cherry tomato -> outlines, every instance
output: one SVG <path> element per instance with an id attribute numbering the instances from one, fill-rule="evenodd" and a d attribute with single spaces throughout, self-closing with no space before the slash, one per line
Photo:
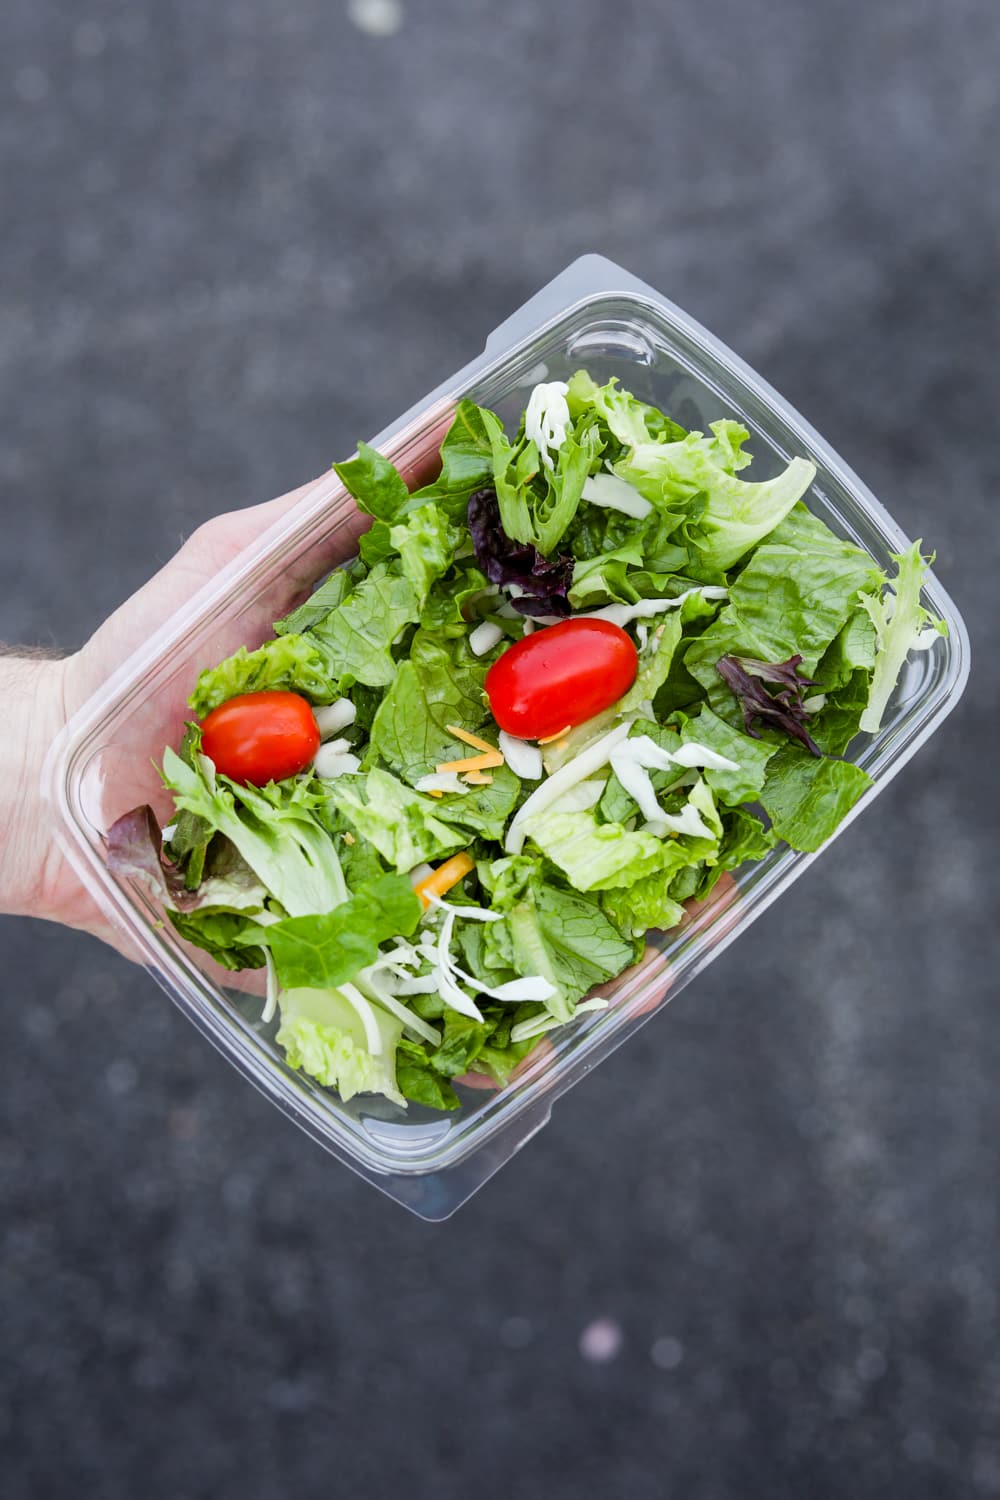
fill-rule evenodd
<path id="1" fill-rule="evenodd" d="M 522 638 L 501 655 L 487 673 L 485 685 L 494 717 L 501 728 L 520 738 L 544 738 L 585 721 L 612 705 L 628 690 L 636 676 L 638 664 L 636 647 L 623 629 L 607 620 L 581 618 L 566 620 Z"/>
<path id="2" fill-rule="evenodd" d="M 234 697 L 211 711 L 202 723 L 202 750 L 220 772 L 240 784 L 262 785 L 295 775 L 309 765 L 320 745 L 321 735 L 309 703 L 300 695 L 287 691 L 263 691 Z"/>

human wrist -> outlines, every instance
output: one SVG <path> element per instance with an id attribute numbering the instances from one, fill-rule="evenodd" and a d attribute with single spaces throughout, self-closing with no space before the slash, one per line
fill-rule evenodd
<path id="1" fill-rule="evenodd" d="M 5 722 L 0 739 L 0 824 L 4 831 L 0 869 L 0 913 L 38 916 L 60 921 L 58 893 L 62 883 L 58 873 L 63 865 L 50 812 L 41 795 L 41 767 L 49 747 L 65 722 L 64 662 L 37 653 L 0 648 L 0 687 L 6 707 Z"/>

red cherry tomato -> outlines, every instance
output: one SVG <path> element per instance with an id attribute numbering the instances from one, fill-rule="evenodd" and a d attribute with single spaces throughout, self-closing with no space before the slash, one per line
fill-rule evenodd
<path id="1" fill-rule="evenodd" d="M 623 629 L 607 620 L 569 619 L 524 637 L 501 655 L 487 673 L 485 685 L 493 715 L 500 727 L 518 738 L 536 739 L 558 734 L 561 729 L 582 723 L 612 705 L 628 690 L 636 676 L 638 664 L 636 647 Z"/>
<path id="2" fill-rule="evenodd" d="M 320 745 L 321 735 L 310 705 L 303 697 L 289 691 L 264 691 L 234 697 L 211 711 L 202 723 L 202 750 L 220 772 L 240 784 L 262 785 L 295 775 L 309 765 Z"/>

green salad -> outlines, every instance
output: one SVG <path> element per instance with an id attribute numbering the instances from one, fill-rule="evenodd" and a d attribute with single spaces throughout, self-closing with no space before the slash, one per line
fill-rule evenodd
<path id="1" fill-rule="evenodd" d="M 257 651 L 240 651 L 198 677 L 184 743 L 164 751 L 161 771 L 177 812 L 162 832 L 149 807 L 131 811 L 109 831 L 111 868 L 151 886 L 180 935 L 230 970 L 266 969 L 264 1014 L 288 1062 L 347 1099 L 365 1093 L 446 1110 L 459 1107 L 462 1079 L 503 1087 L 541 1036 L 608 1002 L 591 994 L 640 958 L 649 929 L 671 929 L 730 872 L 781 844 L 817 850 L 868 788 L 868 774 L 842 756 L 858 732 L 876 733 L 908 652 L 928 647 L 943 628 L 919 604 L 927 563 L 915 542 L 889 579 L 865 551 L 835 535 L 803 502 L 816 471 L 799 457 L 773 478 L 748 479 L 747 429 L 730 419 L 690 432 L 619 387 L 579 373 L 535 386 L 512 440 L 495 414 L 464 399 L 441 446 L 440 477 L 412 494 L 392 463 L 367 445 L 335 470 L 371 522 L 355 560 L 334 570 Z"/>

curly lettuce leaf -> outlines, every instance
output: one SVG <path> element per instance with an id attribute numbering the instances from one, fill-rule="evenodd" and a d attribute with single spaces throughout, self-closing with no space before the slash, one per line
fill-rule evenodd
<path id="1" fill-rule="evenodd" d="M 441 820 L 436 800 L 414 790 L 385 770 L 374 769 L 366 774 L 340 776 L 329 783 L 325 791 L 326 798 L 360 836 L 370 842 L 387 862 L 403 875 L 420 863 L 454 852 L 468 844 L 468 835 Z"/>
<path id="2" fill-rule="evenodd" d="M 603 891 L 600 898 L 603 911 L 620 931 L 640 936 L 650 929 L 667 930 L 675 926 L 684 916 L 684 907 L 670 895 L 670 888 L 677 871 L 668 869 L 654 872 L 625 887 L 618 887 Z"/>
<path id="3" fill-rule="evenodd" d="M 306 1072 L 327 1087 L 336 1088 L 344 1102 L 361 1093 L 381 1094 L 401 1106 L 406 1102 L 396 1079 L 396 1054 L 402 1032 L 402 1023 L 378 1007 L 373 1007 L 381 1046 L 377 1056 L 370 1051 L 364 1027 L 353 1005 L 334 988 L 324 988 L 316 984 L 283 990 L 280 999 L 281 1021 L 275 1040 L 284 1049 L 289 1066 Z"/>
<path id="4" fill-rule="evenodd" d="M 432 585 L 450 568 L 463 534 L 449 522 L 445 514 L 431 501 L 407 512 L 404 518 L 389 528 L 389 540 L 392 548 L 399 553 L 401 571 L 414 587 L 420 609 L 425 604 Z"/>
<path id="5" fill-rule="evenodd" d="M 654 873 L 673 871 L 715 856 L 719 836 L 710 839 L 699 836 L 665 838 L 640 830 L 630 831 L 618 822 L 599 823 L 592 812 L 552 812 L 529 821 L 528 837 L 564 874 L 576 891 L 589 892 L 628 886 Z M 708 814 L 708 826 L 720 827 L 713 799 L 702 781 L 691 788 L 688 798 L 702 815 Z"/>
<path id="6" fill-rule="evenodd" d="M 656 408 L 643 402 L 621 388 L 615 376 L 603 386 L 598 386 L 586 371 L 576 371 L 568 383 L 567 402 L 571 416 L 575 422 L 588 413 L 595 413 L 619 446 L 631 448 L 654 439 L 660 441 L 674 441 L 685 437 L 685 430 Z"/>
<path id="7" fill-rule="evenodd" d="M 316 623 L 342 604 L 354 587 L 354 582 L 343 567 L 334 570 L 309 596 L 302 604 L 274 624 L 274 634 L 281 636 L 305 633 Z"/>
<path id="8" fill-rule="evenodd" d="M 860 602 L 870 619 L 875 631 L 877 651 L 868 702 L 860 719 L 860 730 L 872 734 L 878 732 L 888 702 L 910 651 L 929 648 L 938 634 L 947 634 L 947 627 L 944 621 L 934 619 L 919 603 L 920 593 L 933 557 L 922 558 L 919 539 L 904 553 L 890 555 L 897 566 L 897 574 L 882 593 L 862 596 Z"/>
<path id="9" fill-rule="evenodd" d="M 288 633 L 268 642 L 250 653 L 243 647 L 215 667 L 202 671 L 189 701 L 190 707 L 199 718 L 204 718 L 211 710 L 235 696 L 267 690 L 290 690 L 301 694 L 316 703 L 330 703 L 337 695 L 336 680 L 324 655 L 315 642 L 302 634 Z"/>
<path id="10" fill-rule="evenodd" d="M 692 718 L 679 713 L 673 722 L 678 726 L 681 742 L 700 744 L 735 763 L 739 770 L 703 769 L 701 774 L 721 804 L 730 807 L 756 799 L 764 783 L 768 763 L 779 747 L 777 743 L 755 739 L 736 729 L 713 712 L 706 703 Z"/>
<path id="11" fill-rule="evenodd" d="M 504 532 L 515 541 L 530 544 L 546 557 L 554 550 L 576 514 L 595 451 L 588 441 L 581 446 L 572 432 L 566 435 L 551 470 L 542 463 L 536 444 L 522 434 L 511 445 L 494 413 L 484 410 L 480 413 L 492 448 L 493 476 Z"/>
<path id="12" fill-rule="evenodd" d="M 768 481 L 750 482 L 737 479 L 735 471 L 748 460 L 740 448 L 749 435 L 741 425 L 725 419 L 711 424 L 712 438 L 695 431 L 674 442 L 639 442 L 614 465 L 614 472 L 633 486 L 656 507 L 674 513 L 680 509 L 688 513 L 681 530 L 684 543 L 697 558 L 701 570 L 723 574 L 773 530 L 801 498 L 815 477 L 815 466 L 802 458 L 794 458 L 780 476 Z"/>

